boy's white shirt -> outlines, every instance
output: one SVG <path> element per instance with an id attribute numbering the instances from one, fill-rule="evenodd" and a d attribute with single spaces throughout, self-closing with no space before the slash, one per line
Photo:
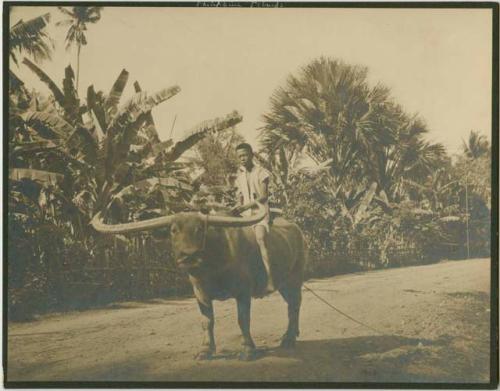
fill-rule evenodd
<path id="1" fill-rule="evenodd" d="M 254 164 L 250 172 L 243 167 L 240 167 L 236 182 L 239 193 L 243 196 L 243 203 L 246 204 L 258 200 L 260 193 L 260 188 L 265 180 L 271 177 L 267 170 L 256 164 Z M 267 225 L 269 222 L 269 204 L 267 200 L 266 202 L 260 204 L 268 211 L 266 218 L 261 222 L 264 224 L 256 224 L 259 225 Z M 242 213 L 244 216 L 251 216 L 256 210 L 249 209 Z"/>

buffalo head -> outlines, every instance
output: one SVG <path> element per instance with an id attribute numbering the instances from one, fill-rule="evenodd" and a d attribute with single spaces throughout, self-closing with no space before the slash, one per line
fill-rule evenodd
<path id="1" fill-rule="evenodd" d="M 96 213 L 90 224 L 99 232 L 107 234 L 119 234 L 146 231 L 168 226 L 170 226 L 171 239 L 173 252 L 177 265 L 182 268 L 191 269 L 199 267 L 203 262 L 203 255 L 205 254 L 207 230 L 209 226 L 228 227 L 242 227 L 254 225 L 264 219 L 267 213 L 264 208 L 261 208 L 255 215 L 243 217 L 239 217 L 215 215 L 207 215 L 192 212 L 188 213 L 180 213 L 173 215 L 160 217 L 147 220 L 120 224 L 114 224 L 110 225 L 103 222 L 100 213 Z"/>
<path id="2" fill-rule="evenodd" d="M 203 262 L 206 246 L 206 238 L 208 227 L 208 220 L 206 216 L 201 216 L 191 213 L 177 214 L 171 222 L 170 229 L 172 250 L 177 266 L 184 269 L 193 269 L 199 267 Z"/>

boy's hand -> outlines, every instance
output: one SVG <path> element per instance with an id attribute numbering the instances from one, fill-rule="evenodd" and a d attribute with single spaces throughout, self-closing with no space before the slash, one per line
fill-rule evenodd
<path id="1" fill-rule="evenodd" d="M 230 214 L 237 216 L 242 214 L 241 213 L 245 210 L 242 206 L 237 206 L 230 209 Z"/>

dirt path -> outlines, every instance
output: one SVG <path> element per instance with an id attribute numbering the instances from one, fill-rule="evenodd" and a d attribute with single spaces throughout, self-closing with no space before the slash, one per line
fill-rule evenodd
<path id="1" fill-rule="evenodd" d="M 404 381 L 489 382 L 489 258 L 345 275 L 326 279 L 308 281 L 307 285 L 324 298 L 356 318 L 386 333 L 382 336 L 335 313 L 308 291 L 304 291 L 301 318 L 301 334 L 295 350 L 288 353 L 277 348 L 278 341 L 286 326 L 286 306 L 278 293 L 252 303 L 252 331 L 254 339 L 260 350 L 260 358 L 252 362 L 240 362 L 237 358 L 239 346 L 239 333 L 234 300 L 215 303 L 216 321 L 217 355 L 214 360 L 201 362 L 192 360 L 201 343 L 200 317 L 194 299 L 162 300 L 146 303 L 123 303 L 105 309 L 48 316 L 34 322 L 10 324 L 8 328 L 8 380 L 135 381 L 202 381 L 207 380 L 230 381 L 312 381 L 357 382 L 364 381 L 393 382 Z"/>

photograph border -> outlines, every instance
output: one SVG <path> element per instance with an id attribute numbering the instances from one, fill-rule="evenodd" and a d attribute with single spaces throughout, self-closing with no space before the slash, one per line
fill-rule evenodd
<path id="1" fill-rule="evenodd" d="M 9 388 L 333 388 L 378 389 L 382 388 L 393 389 L 496 389 L 498 385 L 498 365 L 499 361 L 498 338 L 498 212 L 498 200 L 499 180 L 498 175 L 499 137 L 499 3 L 495 2 L 276 2 L 242 2 L 238 1 L 218 2 L 203 1 L 193 2 L 128 2 L 42 1 L 38 2 L 28 1 L 4 1 L 3 6 L 3 150 L 4 157 L 3 176 L 3 326 L 3 359 L 4 387 Z M 490 274 L 491 278 L 490 313 L 490 383 L 395 383 L 373 382 L 277 382 L 173 381 L 9 381 L 8 376 L 8 340 L 7 336 L 8 314 L 8 255 L 7 251 L 8 231 L 7 223 L 8 175 L 8 162 L 5 158 L 8 154 L 8 114 L 9 42 L 10 8 L 18 6 L 88 6 L 96 4 L 107 7 L 169 7 L 210 8 L 214 7 L 229 8 L 342 8 L 428 9 L 488 9 L 492 11 L 492 75 L 491 102 L 492 106 L 491 135 L 492 150 L 491 171 L 491 262 Z"/>

